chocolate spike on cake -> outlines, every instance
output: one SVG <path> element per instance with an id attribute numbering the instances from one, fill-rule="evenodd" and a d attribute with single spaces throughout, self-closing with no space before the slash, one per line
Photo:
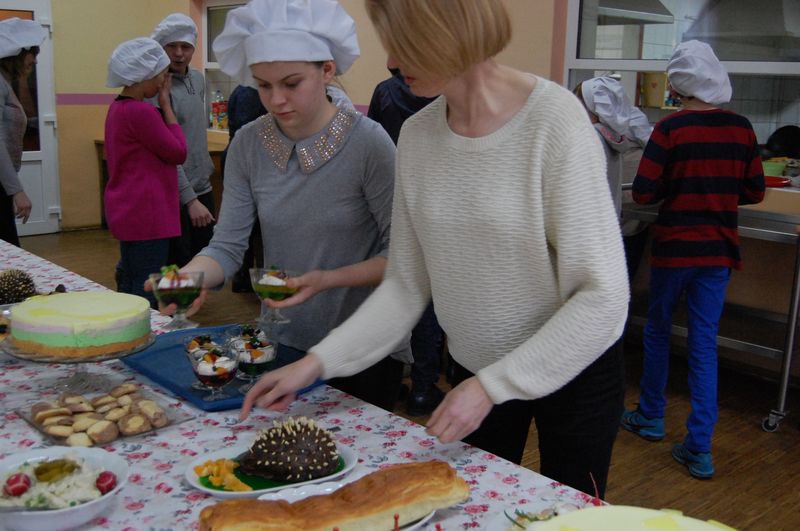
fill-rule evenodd
<path id="1" fill-rule="evenodd" d="M 304 481 L 330 475 L 338 469 L 339 457 L 336 445 L 330 432 L 316 425 L 315 421 L 299 416 L 282 422 L 275 421 L 273 427 L 263 430 L 245 457 L 241 460 L 240 469 L 244 473 L 273 480 L 292 481 Z"/>

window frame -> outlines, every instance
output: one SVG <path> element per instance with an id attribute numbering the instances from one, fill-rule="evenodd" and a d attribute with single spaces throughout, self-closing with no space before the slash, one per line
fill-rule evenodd
<path id="1" fill-rule="evenodd" d="M 584 59 L 578 58 L 578 42 L 580 23 L 580 8 L 581 0 L 568 0 L 568 5 L 563 79 L 565 83 L 569 82 L 571 70 L 617 71 L 642 72 L 648 71 L 661 72 L 666 71 L 668 60 L 632 59 Z M 789 76 L 800 76 L 800 62 L 754 61 L 721 61 L 729 74 L 760 75 Z"/>
<path id="2" fill-rule="evenodd" d="M 208 55 L 209 37 L 207 12 L 209 7 L 239 7 L 246 4 L 248 0 L 204 0 L 202 6 L 201 21 L 202 27 L 201 29 L 204 43 L 202 52 L 203 64 L 204 70 L 220 70 L 219 64 L 215 61 L 208 61 Z"/>

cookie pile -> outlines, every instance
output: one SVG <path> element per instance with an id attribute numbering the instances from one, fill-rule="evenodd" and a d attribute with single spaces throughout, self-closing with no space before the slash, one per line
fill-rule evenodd
<path id="1" fill-rule="evenodd" d="M 74 393 L 63 393 L 56 402 L 38 402 L 31 407 L 30 416 L 33 423 L 43 432 L 60 440 L 64 445 L 88 447 L 98 444 L 110 443 L 119 437 L 138 434 L 168 425 L 169 420 L 163 408 L 152 400 L 147 399 L 138 393 L 138 386 L 133 383 L 124 383 L 112 389 L 109 393 L 90 398 Z"/>

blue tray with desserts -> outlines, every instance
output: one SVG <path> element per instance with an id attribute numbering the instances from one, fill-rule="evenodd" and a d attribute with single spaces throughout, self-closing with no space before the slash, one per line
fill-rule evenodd
<path id="1" fill-rule="evenodd" d="M 238 389 L 242 382 L 234 378 L 220 390 L 228 397 L 210 400 L 205 399 L 209 394 L 209 390 L 198 385 L 198 377 L 187 353 L 187 344 L 191 339 L 207 335 L 216 345 L 225 346 L 230 336 L 228 332 L 238 325 L 225 325 L 223 326 L 187 329 L 174 331 L 157 336 L 153 345 L 141 352 L 128 356 L 121 361 L 134 370 L 146 376 L 159 385 L 204 411 L 223 411 L 241 408 L 244 396 Z M 281 366 L 279 345 L 278 356 L 271 368 L 276 368 Z M 319 381 L 299 392 L 304 393 L 323 383 Z"/>

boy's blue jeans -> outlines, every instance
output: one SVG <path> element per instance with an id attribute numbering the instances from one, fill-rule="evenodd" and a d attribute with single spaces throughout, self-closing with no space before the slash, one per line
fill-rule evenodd
<path id="1" fill-rule="evenodd" d="M 729 267 L 701 267 L 667 268 L 651 267 L 650 298 L 647 323 L 644 333 L 644 362 L 639 409 L 648 418 L 663 418 L 666 403 L 665 392 L 669 369 L 669 351 L 673 311 L 685 291 L 688 308 L 688 343 L 689 385 L 691 401 L 691 412 L 686 424 L 688 432 L 684 444 L 691 452 L 711 452 L 711 439 L 718 414 L 717 401 L 717 334 L 727 286 L 731 272 Z"/>

